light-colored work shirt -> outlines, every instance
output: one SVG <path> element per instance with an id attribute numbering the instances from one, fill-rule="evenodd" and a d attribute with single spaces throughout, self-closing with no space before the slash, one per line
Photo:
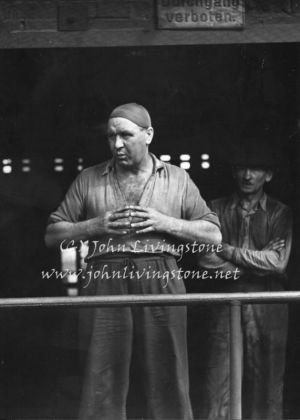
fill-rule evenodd
<path id="1" fill-rule="evenodd" d="M 198 189 L 186 171 L 176 166 L 161 161 L 151 154 L 153 161 L 153 171 L 144 189 L 138 205 L 153 208 L 164 214 L 180 219 L 193 220 L 204 220 L 220 226 L 218 218 L 207 206 Z M 113 211 L 126 206 L 127 204 L 115 176 L 114 161 L 110 160 L 82 171 L 71 185 L 63 201 L 56 211 L 52 213 L 49 219 L 49 223 L 54 223 L 65 221 L 74 223 L 97 217 L 103 217 L 107 211 Z M 175 237 L 164 233 L 158 232 L 138 234 L 132 229 L 127 235 L 105 235 L 93 238 L 89 242 L 89 252 L 86 260 L 105 254 L 125 252 L 138 253 L 167 253 L 178 256 L 178 244 Z"/>

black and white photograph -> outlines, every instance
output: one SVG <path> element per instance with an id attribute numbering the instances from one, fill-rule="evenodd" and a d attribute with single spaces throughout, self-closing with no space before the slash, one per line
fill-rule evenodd
<path id="1" fill-rule="evenodd" d="M 300 418 L 300 275 L 299 271 L 300 139 L 300 2 L 296 0 L 0 0 L 0 249 L 1 257 L 0 308 L 0 420 L 295 420 Z"/>

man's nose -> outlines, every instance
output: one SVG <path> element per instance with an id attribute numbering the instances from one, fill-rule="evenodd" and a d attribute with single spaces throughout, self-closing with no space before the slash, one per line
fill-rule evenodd
<path id="1" fill-rule="evenodd" d="M 250 179 L 252 174 L 251 170 L 250 168 L 246 168 L 244 174 L 244 178 L 246 179 Z"/>
<path id="2" fill-rule="evenodd" d="M 121 137 L 117 135 L 115 141 L 115 148 L 118 149 L 122 148 L 124 145 L 124 143 L 122 137 Z"/>

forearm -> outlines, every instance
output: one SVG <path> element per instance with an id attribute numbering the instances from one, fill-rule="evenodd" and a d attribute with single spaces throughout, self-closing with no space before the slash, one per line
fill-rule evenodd
<path id="1" fill-rule="evenodd" d="M 77 242 L 81 240 L 84 241 L 90 239 L 92 235 L 94 219 L 89 220 L 75 223 L 63 221 L 51 224 L 47 227 L 45 236 L 45 240 L 46 246 L 51 247 L 57 247 L 61 245 L 63 241 L 68 242 L 72 241 Z"/>
<path id="2" fill-rule="evenodd" d="M 169 222 L 167 225 L 166 233 L 170 234 L 181 240 L 188 242 L 193 242 L 195 241 L 199 243 L 219 244 L 222 239 L 221 233 L 218 227 L 212 223 L 207 221 L 201 220 L 196 220 L 192 221 L 188 220 L 178 219 L 170 217 Z"/>
<path id="3" fill-rule="evenodd" d="M 253 250 L 245 248 L 240 248 L 225 244 L 223 247 L 223 251 L 219 255 L 232 263 L 250 270 L 254 270 L 259 273 L 264 274 L 275 273 L 279 274 L 283 273 L 286 267 L 287 263 L 288 257 L 286 259 L 285 251 L 280 252 L 272 250 Z"/>

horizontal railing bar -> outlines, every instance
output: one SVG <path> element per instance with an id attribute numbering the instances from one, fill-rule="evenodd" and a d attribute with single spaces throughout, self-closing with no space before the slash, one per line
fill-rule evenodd
<path id="1" fill-rule="evenodd" d="M 169 294 L 151 295 L 118 295 L 67 297 L 45 297 L 23 298 L 0 298 L 0 309 L 11 308 L 22 308 L 33 307 L 38 308 L 61 307 L 99 307 L 140 306 L 144 305 L 149 306 L 167 306 L 165 305 L 175 306 L 195 304 L 228 303 L 236 302 L 247 303 L 295 302 L 300 300 L 300 291 L 286 292 L 262 292 L 240 293 L 195 293 L 179 294 L 173 295 Z"/>

